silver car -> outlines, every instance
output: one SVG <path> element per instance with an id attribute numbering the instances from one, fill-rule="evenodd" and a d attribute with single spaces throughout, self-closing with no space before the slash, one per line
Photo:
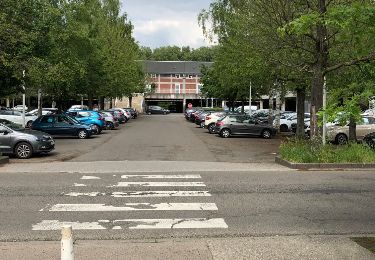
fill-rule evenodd
<path id="1" fill-rule="evenodd" d="M 52 137 L 48 134 L 38 131 L 23 129 L 12 129 L 0 123 L 0 152 L 4 154 L 13 154 L 21 159 L 26 159 L 30 158 L 33 154 L 42 153 L 46 153 L 52 151 L 55 147 L 55 142 Z"/>

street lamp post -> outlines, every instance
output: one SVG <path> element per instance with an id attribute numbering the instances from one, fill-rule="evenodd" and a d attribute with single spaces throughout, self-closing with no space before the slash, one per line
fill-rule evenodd
<path id="1" fill-rule="evenodd" d="M 24 127 L 26 126 L 25 113 L 26 112 L 25 109 L 25 80 L 24 82 L 25 75 L 25 71 L 24 69 L 22 74 L 23 76 L 23 84 L 22 86 L 23 92 L 22 96 L 23 102 L 22 106 L 23 104 L 22 112 L 23 110 L 22 117 L 22 126 Z"/>
<path id="2" fill-rule="evenodd" d="M 326 81 L 326 77 L 324 76 L 323 93 L 323 123 L 322 140 L 324 146 L 326 143 L 326 135 L 327 131 L 326 124 L 326 108 L 327 98 Z"/>
<path id="3" fill-rule="evenodd" d="M 251 117 L 252 113 L 251 105 L 252 101 L 252 84 L 250 80 L 249 93 L 249 114 Z"/>

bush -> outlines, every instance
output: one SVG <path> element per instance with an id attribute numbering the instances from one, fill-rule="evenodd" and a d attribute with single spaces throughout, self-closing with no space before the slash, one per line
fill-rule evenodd
<path id="1" fill-rule="evenodd" d="M 355 143 L 351 143 L 347 145 L 339 146 L 331 144 L 323 145 L 317 141 L 305 140 L 295 138 L 284 141 L 279 148 L 280 157 L 291 162 L 302 163 L 375 163 L 375 152 L 367 146 Z"/>

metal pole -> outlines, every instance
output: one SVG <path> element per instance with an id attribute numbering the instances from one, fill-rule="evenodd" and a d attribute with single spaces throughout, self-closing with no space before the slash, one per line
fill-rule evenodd
<path id="1" fill-rule="evenodd" d="M 38 116 L 41 116 L 42 114 L 42 102 L 41 98 L 42 94 L 42 90 L 40 89 L 38 89 Z"/>
<path id="2" fill-rule="evenodd" d="M 249 114 L 251 117 L 252 113 L 251 107 L 252 99 L 252 84 L 250 80 L 249 93 Z"/>
<path id="3" fill-rule="evenodd" d="M 326 125 L 326 107 L 327 99 L 326 82 L 326 77 L 324 76 L 323 93 L 323 128 L 322 141 L 324 146 L 326 143 L 326 134 L 327 130 Z"/>
<path id="4" fill-rule="evenodd" d="M 62 234 L 61 243 L 61 260 L 74 260 L 74 252 L 73 241 L 72 226 L 70 225 L 65 225 L 62 227 L 61 236 Z"/>
<path id="5" fill-rule="evenodd" d="M 22 125 L 25 129 L 26 124 L 25 115 L 26 110 L 25 112 L 25 84 L 24 80 L 25 76 L 25 71 L 24 69 L 22 73 L 23 77 L 23 84 L 22 89 L 23 87 L 23 92 L 22 97 L 23 101 L 22 106 L 23 104 L 22 113 Z"/>

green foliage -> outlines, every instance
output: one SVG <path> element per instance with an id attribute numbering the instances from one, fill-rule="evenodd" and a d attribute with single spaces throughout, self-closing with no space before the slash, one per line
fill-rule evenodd
<path id="1" fill-rule="evenodd" d="M 196 49 L 192 49 L 187 46 L 182 47 L 174 46 L 166 46 L 162 47 L 156 48 L 152 50 L 148 47 L 141 47 L 140 52 L 139 59 L 144 60 L 167 61 L 196 61 L 209 62 L 213 61 L 216 51 L 216 47 L 201 47 Z"/>
<path id="2" fill-rule="evenodd" d="M 26 86 L 28 94 L 35 93 L 40 87 L 44 94 L 51 95 L 58 99 L 74 98 L 81 94 L 92 96 L 102 96 L 113 97 L 127 95 L 143 89 L 143 72 L 136 60 L 138 56 L 139 49 L 132 36 L 132 25 L 127 19 L 126 14 L 120 15 L 120 0 L 81 0 L 73 1 L 63 0 L 59 1 L 49 0 L 23 0 L 17 1 L 5 0 L 0 2 L 0 96 L 17 93 L 21 80 L 22 70 L 26 70 Z"/>
<path id="3" fill-rule="evenodd" d="M 280 145 L 279 152 L 282 159 L 297 163 L 375 163 L 375 152 L 365 145 L 353 143 L 343 146 L 338 146 L 330 144 L 326 145 L 322 145 L 321 142 L 317 142 L 313 141 L 296 139 L 289 139 Z"/>

